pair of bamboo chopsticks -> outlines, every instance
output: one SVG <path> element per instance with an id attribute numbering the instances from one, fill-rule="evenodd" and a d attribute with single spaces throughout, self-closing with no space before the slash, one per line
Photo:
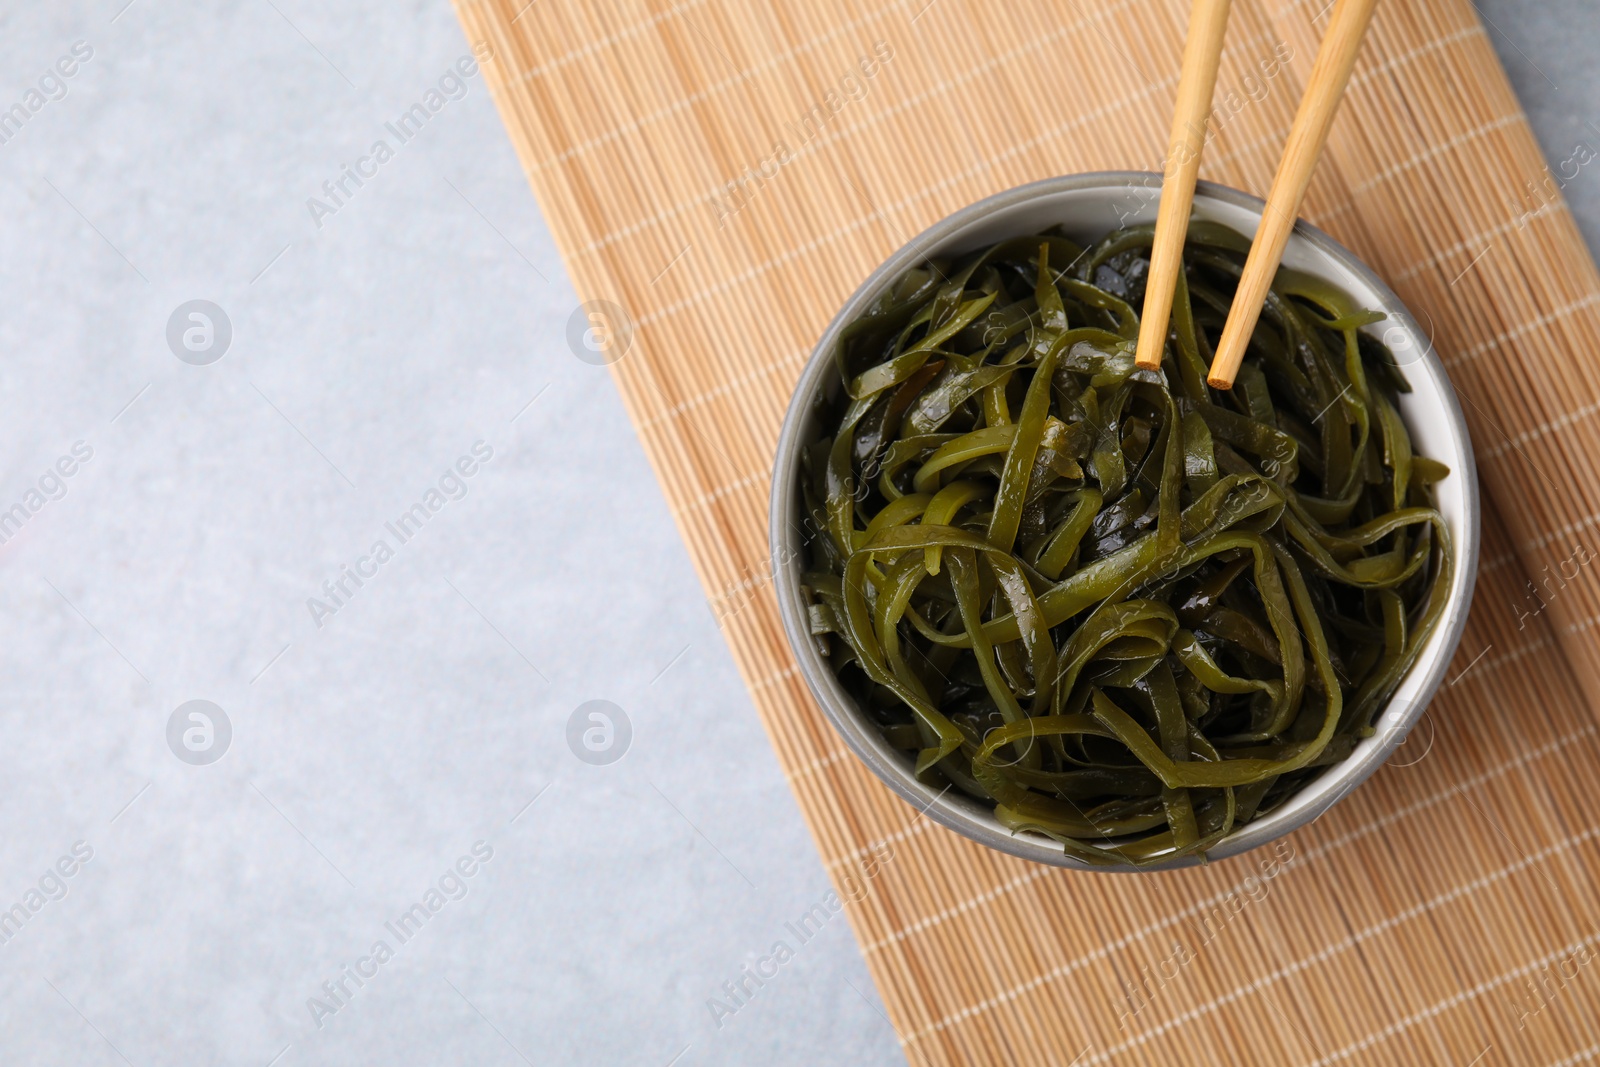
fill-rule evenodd
<path id="1" fill-rule="evenodd" d="M 1209 385 L 1230 390 L 1292 230 L 1377 0 L 1338 0 L 1288 137 L 1209 372 Z M 1158 368 L 1166 342 L 1169 319 L 1194 193 L 1231 0 L 1193 0 L 1155 232 L 1136 357 L 1138 367 Z"/>

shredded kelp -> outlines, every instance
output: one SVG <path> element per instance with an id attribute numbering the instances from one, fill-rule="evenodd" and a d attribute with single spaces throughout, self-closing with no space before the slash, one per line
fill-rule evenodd
<path id="1" fill-rule="evenodd" d="M 924 783 L 991 802 L 1002 825 L 1054 838 L 1069 854 L 1097 864 L 1141 864 L 1204 851 L 1344 758 L 1365 735 L 1441 616 L 1452 563 L 1448 535 L 1429 488 L 1449 473 L 1443 464 L 1414 454 L 1396 399 L 1409 388 L 1386 348 L 1359 330 L 1380 318 L 1316 278 L 1280 271 L 1232 391 L 1211 390 L 1205 378 L 1249 244 L 1241 235 L 1199 222 L 1189 232 L 1162 370 L 1135 370 L 1134 355 L 1152 227 L 1123 228 L 1086 250 L 1055 231 L 914 268 L 844 332 L 836 354 L 838 383 L 821 402 L 828 435 L 806 447 L 803 471 L 811 629 L 846 688 Z"/>

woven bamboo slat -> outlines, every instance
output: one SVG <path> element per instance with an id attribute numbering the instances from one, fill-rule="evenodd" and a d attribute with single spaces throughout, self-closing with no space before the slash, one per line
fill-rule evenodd
<path id="1" fill-rule="evenodd" d="M 772 450 L 793 380 L 831 313 L 885 255 L 942 215 L 995 191 L 1055 173 L 1159 166 L 1179 69 L 1186 1 L 1038 2 L 789 0 L 557 3 L 455 0 L 468 37 L 495 46 L 486 72 L 507 127 L 582 298 L 613 300 L 634 320 L 633 345 L 612 371 L 828 870 L 839 880 L 885 841 L 894 851 L 849 917 L 912 1064 L 1574 1064 L 1600 1055 L 1600 903 L 1600 773 L 1595 707 L 1600 707 L 1600 568 L 1591 568 L 1600 500 L 1600 281 L 1469 0 L 1392 0 L 1379 9 L 1305 212 L 1369 261 L 1432 329 L 1470 420 L 1488 500 L 1476 605 L 1449 682 L 1401 756 L 1327 816 L 1270 852 L 1191 871 L 1131 878 L 1030 866 L 964 842 L 892 797 L 841 748 L 794 671 L 769 585 L 765 520 Z M 1322 0 L 1236 2 L 1202 177 L 1264 192 L 1327 18 Z"/>

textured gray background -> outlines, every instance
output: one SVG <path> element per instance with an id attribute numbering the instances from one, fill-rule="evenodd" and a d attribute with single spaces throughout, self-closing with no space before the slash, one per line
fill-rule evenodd
<path id="1" fill-rule="evenodd" d="M 103 1 L 10 7 L 0 18 L 0 107 L 10 107 L 78 39 L 95 54 L 0 152 L 0 511 L 11 507 L 80 439 L 94 455 L 0 553 L 0 909 L 23 897 L 80 840 L 94 856 L 0 948 L 0 1064 L 681 1063 L 898 1063 L 901 1055 L 841 916 L 719 1031 L 704 1003 L 829 888 L 608 377 L 569 352 L 565 329 L 577 303 L 479 75 L 333 216 L 316 229 L 304 205 L 469 49 L 447 4 Z M 1600 140 L 1600 89 L 1591 56 L 1597 4 L 1496 0 L 1483 10 L 1553 162 Z M 304 601 L 358 556 L 480 439 L 494 458 L 334 616 L 314 625 Z M 466 888 L 319 1029 L 306 1002 L 356 960 L 478 840 L 494 851 Z M 199 297 L 225 308 L 235 336 L 222 361 L 200 368 L 176 360 L 164 336 L 173 309 Z M 565 743 L 568 715 L 592 698 L 614 701 L 632 720 L 632 747 L 611 766 L 581 763 Z M 213 766 L 188 766 L 167 749 L 166 722 L 178 704 L 214 700 L 232 720 L 231 747 Z M 1566 190 L 1592 242 L 1600 237 L 1600 168 L 1585 168 Z"/>

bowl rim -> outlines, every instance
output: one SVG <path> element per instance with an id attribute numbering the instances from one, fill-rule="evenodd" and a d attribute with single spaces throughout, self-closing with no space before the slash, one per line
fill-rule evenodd
<path id="1" fill-rule="evenodd" d="M 804 553 L 799 525 L 799 456 L 812 407 L 832 368 L 833 349 L 841 332 L 896 278 L 927 257 L 922 250 L 940 244 L 987 217 L 1053 194 L 1097 189 L 1114 194 L 1134 187 L 1159 189 L 1162 175 L 1138 171 L 1099 171 L 1052 177 L 1001 191 L 945 217 L 897 249 L 857 287 L 819 337 L 796 384 L 777 441 L 769 506 L 769 562 L 785 635 L 802 677 L 835 731 L 878 779 L 921 813 L 968 839 L 1011 855 L 1057 867 L 1110 872 L 1150 872 L 1179 869 L 1228 858 L 1268 843 L 1313 822 L 1384 764 L 1421 717 L 1446 674 L 1463 631 L 1474 591 L 1481 536 L 1481 503 L 1472 443 L 1460 404 L 1432 341 L 1393 290 L 1349 249 L 1301 218 L 1292 236 L 1353 274 L 1383 299 L 1390 329 L 1397 325 L 1425 345 L 1418 360 L 1440 384 L 1444 421 L 1466 459 L 1452 474 L 1462 477 L 1464 529 L 1451 531 L 1457 542 L 1457 584 L 1429 644 L 1441 644 L 1413 699 L 1392 701 L 1374 720 L 1378 734 L 1294 796 L 1319 794 L 1296 810 L 1278 810 L 1234 830 L 1205 855 L 1173 859 L 1142 867 L 1093 865 L 1066 854 L 1060 845 L 1038 834 L 1013 834 L 996 821 L 990 808 L 949 788 L 937 793 L 914 778 L 910 764 L 867 722 L 817 651 L 800 595 L 801 561 Z M 1259 218 L 1266 204 L 1260 197 L 1204 179 L 1196 184 L 1196 200 L 1209 199 L 1242 209 Z M 1402 688 L 1412 681 L 1415 668 L 1400 680 Z"/>

